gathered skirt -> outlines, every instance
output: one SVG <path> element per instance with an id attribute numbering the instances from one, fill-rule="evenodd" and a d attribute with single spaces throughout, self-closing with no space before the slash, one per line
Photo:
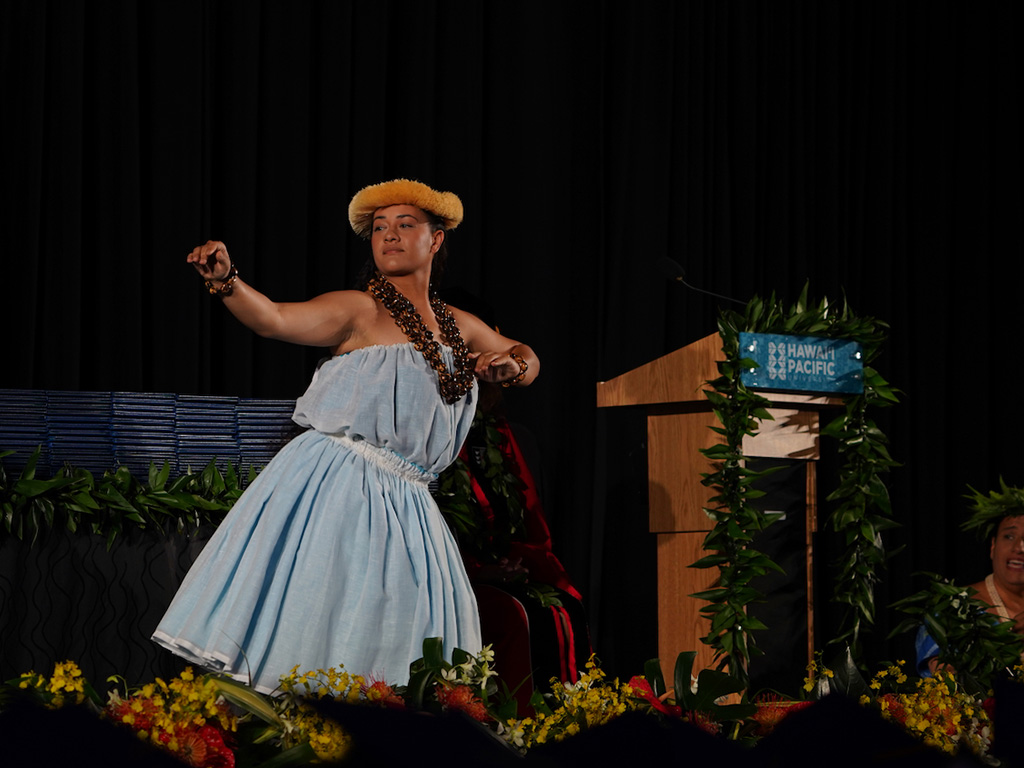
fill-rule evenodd
<path id="1" fill-rule="evenodd" d="M 198 665 L 227 674 L 269 694 L 278 687 L 279 678 L 298 666 L 300 672 L 343 666 L 349 672 L 400 685 L 408 681 L 410 663 L 422 656 L 423 639 L 442 636 L 447 657 L 456 646 L 475 654 L 481 646 L 477 606 L 455 542 L 427 488 L 431 474 L 389 450 L 360 441 L 309 430 L 284 447 L 244 493 L 194 563 L 152 639 Z"/>

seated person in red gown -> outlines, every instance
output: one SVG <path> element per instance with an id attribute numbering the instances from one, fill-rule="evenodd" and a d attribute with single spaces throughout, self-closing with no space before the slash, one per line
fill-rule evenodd
<path id="1" fill-rule="evenodd" d="M 521 715 L 526 710 L 533 689 L 547 690 L 550 678 L 575 683 L 591 652 L 585 614 L 580 596 L 551 547 L 551 538 L 535 483 L 510 424 L 500 412 L 501 387 L 481 388 L 480 405 L 470 433 L 456 463 L 441 475 L 437 503 L 455 531 L 463 559 L 478 599 L 483 641 L 494 645 L 496 669 L 510 689 L 515 689 Z"/>

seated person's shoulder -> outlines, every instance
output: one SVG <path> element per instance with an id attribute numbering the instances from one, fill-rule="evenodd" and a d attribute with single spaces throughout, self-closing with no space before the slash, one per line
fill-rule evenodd
<path id="1" fill-rule="evenodd" d="M 970 593 L 973 589 L 972 596 L 973 598 L 981 600 L 989 604 L 992 602 L 985 582 L 983 579 L 982 581 L 969 585 L 966 588 Z"/>

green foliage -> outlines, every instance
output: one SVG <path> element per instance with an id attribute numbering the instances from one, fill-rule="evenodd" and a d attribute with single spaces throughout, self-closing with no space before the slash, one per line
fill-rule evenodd
<path id="1" fill-rule="evenodd" d="M 713 462 L 715 471 L 705 474 L 702 482 L 716 492 L 705 511 L 715 525 L 704 541 L 704 549 L 713 553 L 695 562 L 692 567 L 720 569 L 717 586 L 693 596 L 710 602 L 701 610 L 711 620 L 710 631 L 703 641 L 714 648 L 719 670 L 726 666 L 736 678 L 747 683 L 749 661 L 761 653 L 750 633 L 767 628 L 747 613 L 747 606 L 764 599 L 750 581 L 780 567 L 751 546 L 752 539 L 774 521 L 750 503 L 761 495 L 753 486 L 762 474 L 749 469 L 742 451 L 743 437 L 756 435 L 760 421 L 770 418 L 767 398 L 749 390 L 741 381 L 741 371 L 757 364 L 741 355 L 738 335 L 742 332 L 805 335 L 860 341 L 865 361 L 865 393 L 847 398 L 845 412 L 822 431 L 838 440 L 843 463 L 839 487 L 827 498 L 838 505 L 829 522 L 845 544 L 845 552 L 836 565 L 838 574 L 833 600 L 850 607 L 840 634 L 834 641 L 850 644 L 857 656 L 862 625 L 874 622 L 874 587 L 886 557 L 880 533 L 893 525 L 888 494 L 880 475 L 895 465 L 888 453 L 884 433 L 865 415 L 868 408 L 897 402 L 896 391 L 869 365 L 879 355 L 888 325 L 876 319 L 856 317 L 845 302 L 838 309 L 825 300 L 812 307 L 808 302 L 806 285 L 796 304 L 786 308 L 773 295 L 767 302 L 755 296 L 742 314 L 724 310 L 718 322 L 725 360 L 719 363 L 719 375 L 705 392 L 721 425 L 712 429 L 722 436 L 722 442 L 702 452 Z"/>
<path id="2" fill-rule="evenodd" d="M 460 457 L 439 476 L 437 490 L 434 497 L 442 514 L 455 534 L 464 553 L 484 563 L 495 563 L 507 552 L 510 542 L 525 534 L 525 504 L 522 482 L 501 450 L 506 437 L 497 428 L 498 420 L 496 416 L 478 411 L 474 419 L 467 446 L 483 445 L 483 450 L 474 452 L 473 469 Z M 475 473 L 479 484 L 488 491 L 492 516 L 489 520 L 473 492 L 471 477 Z"/>
<path id="3" fill-rule="evenodd" d="M 891 637 L 907 631 L 916 631 L 922 624 L 939 647 L 938 663 L 955 669 L 955 679 L 971 694 L 986 695 L 997 676 L 1019 665 L 1024 647 L 1024 638 L 1013 631 L 1013 623 L 1000 621 L 987 612 L 988 605 L 976 596 L 974 588 L 958 586 L 937 574 L 924 572 L 919 575 L 925 578 L 927 586 L 922 590 L 892 605 L 908 615 L 891 633 Z"/>
<path id="4" fill-rule="evenodd" d="M 436 697 L 438 685 L 464 684 L 470 686 L 490 715 L 498 722 L 504 722 L 516 716 L 517 703 L 514 697 L 514 690 L 509 690 L 505 682 L 499 679 L 490 665 L 494 658 L 490 646 L 486 646 L 475 656 L 459 648 L 453 649 L 451 663 L 445 660 L 443 653 L 443 639 L 438 637 L 423 639 L 423 656 L 410 664 L 410 679 L 406 687 L 396 689 L 403 695 L 407 705 L 418 710 L 437 713 L 441 711 L 441 706 Z"/>
<path id="5" fill-rule="evenodd" d="M 960 527 L 965 531 L 975 530 L 983 541 L 988 541 L 993 537 L 1001 520 L 1005 517 L 1024 515 L 1024 489 L 1007 486 L 1004 480 L 1000 478 L 1000 491 L 991 491 L 986 495 L 970 487 L 965 497 L 971 502 L 972 514 Z"/>
<path id="6" fill-rule="evenodd" d="M 860 657 L 861 634 L 865 626 L 874 624 L 874 587 L 881 577 L 887 559 L 897 554 L 898 550 L 886 553 L 882 536 L 884 531 L 897 526 L 893 519 L 890 498 L 882 476 L 898 464 L 890 456 L 885 435 L 868 415 L 871 409 L 886 407 L 898 402 L 898 393 L 871 365 L 881 352 L 887 326 L 879 321 L 854 318 L 845 307 L 838 327 L 843 336 L 861 342 L 864 357 L 864 391 L 847 399 L 844 413 L 825 427 L 821 432 L 837 441 L 841 466 L 838 486 L 826 499 L 836 505 L 827 522 L 845 547 L 845 553 L 836 564 L 837 576 L 833 600 L 845 606 L 844 629 L 831 642 L 850 646 L 855 657 Z"/>
<path id="7" fill-rule="evenodd" d="M 146 481 L 139 481 L 123 466 L 107 471 L 98 479 L 85 469 L 65 466 L 51 479 L 40 479 L 36 475 L 39 453 L 36 449 L 17 478 L 10 478 L 0 461 L 0 536 L 10 535 L 33 543 L 46 532 L 62 528 L 71 532 L 82 531 L 106 537 L 108 548 L 126 529 L 154 527 L 192 533 L 205 523 L 217 525 L 242 493 L 242 484 L 234 467 L 229 464 L 223 474 L 213 460 L 200 472 L 171 477 L 169 464 L 165 462 L 161 468 L 151 463 Z M 256 472 L 250 471 L 248 481 L 252 480 Z M 8 451 L 0 454 L 0 459 L 12 453 Z"/>
<path id="8" fill-rule="evenodd" d="M 717 722 L 737 722 L 751 716 L 757 708 L 751 703 L 721 703 L 728 695 L 741 693 L 746 689 L 748 681 L 718 670 L 706 669 L 701 670 L 696 679 L 696 691 L 691 690 L 692 671 L 696 653 L 691 651 L 679 653 L 674 670 L 674 691 L 676 704 L 685 711 L 706 712 Z"/>
<path id="9" fill-rule="evenodd" d="M 413 708 L 422 709 L 433 686 L 441 677 L 447 664 L 444 658 L 442 638 L 424 638 L 423 645 L 423 656 L 410 665 L 410 677 L 406 692 L 406 700 Z"/>

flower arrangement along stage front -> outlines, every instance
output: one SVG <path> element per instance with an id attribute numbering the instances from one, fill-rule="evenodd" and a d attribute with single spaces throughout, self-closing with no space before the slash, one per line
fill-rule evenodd
<path id="1" fill-rule="evenodd" d="M 992 764 L 992 698 L 967 694 L 950 671 L 925 680 L 908 678 L 902 662 L 883 665 L 868 683 L 862 679 L 849 653 L 830 668 L 817 660 L 810 665 L 804 686 L 805 700 L 791 702 L 769 692 L 736 705 L 729 696 L 742 690 L 743 682 L 723 672 L 706 668 L 692 678 L 694 652 L 681 654 L 675 669 L 675 690 L 666 690 L 657 659 L 627 682 L 609 678 L 593 657 L 575 685 L 552 680 L 549 692 L 535 692 L 529 713 L 517 713 L 515 698 L 494 672 L 494 656 L 487 647 L 476 656 L 457 650 L 451 663 L 442 658 L 440 638 L 424 642 L 424 656 L 412 664 L 409 685 L 399 686 L 350 674 L 343 667 L 302 672 L 297 667 L 283 677 L 276 695 L 264 695 L 235 680 L 187 669 L 170 681 L 158 679 L 133 690 L 114 677 L 115 688 L 102 698 L 71 661 L 57 663 L 49 677 L 30 671 L 0 687 L 0 734 L 7 745 L 39 734 L 7 732 L 8 715 L 24 704 L 47 710 L 80 708 L 138 737 L 132 744 L 150 751 L 132 758 L 139 761 L 165 752 L 187 765 L 210 768 L 298 766 L 361 755 L 377 764 L 402 764 L 436 747 L 449 759 L 471 764 L 500 765 L 558 746 L 564 760 L 575 739 L 619 721 L 646 722 L 650 731 L 633 729 L 624 733 L 680 735 L 685 723 L 715 736 L 722 749 L 759 748 L 762 739 L 799 712 L 814 713 L 817 698 L 839 691 L 902 729 L 936 757 L 966 751 Z M 120 756 L 112 752 L 105 757 L 116 763 Z M 808 725 L 793 723 L 803 734 Z M 862 737 L 851 732 L 851 745 Z"/>

